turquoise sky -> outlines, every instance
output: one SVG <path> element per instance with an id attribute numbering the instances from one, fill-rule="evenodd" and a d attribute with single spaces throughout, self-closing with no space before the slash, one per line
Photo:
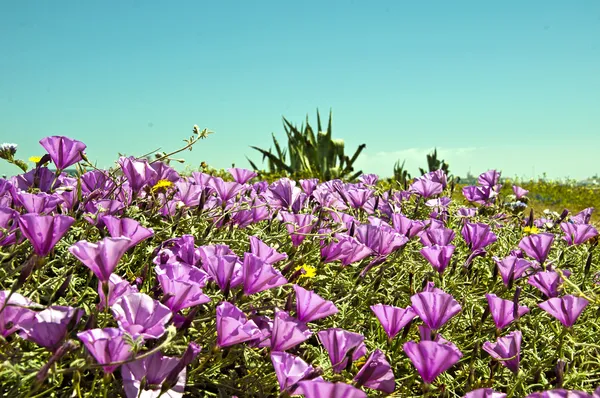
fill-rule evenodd
<path id="1" fill-rule="evenodd" d="M 497 168 L 507 176 L 588 177 L 600 171 L 600 1 L 537 0 L 499 1 L 192 1 L 18 1 L 0 1 L 0 142 L 17 142 L 21 158 L 43 154 L 38 141 L 46 135 L 65 135 L 86 142 L 89 158 L 108 168 L 120 153 L 140 155 L 161 146 L 166 151 L 178 148 L 196 123 L 216 133 L 182 156 L 193 166 L 204 160 L 214 167 L 248 166 L 245 155 L 260 162 L 260 157 L 248 146 L 270 147 L 272 131 L 283 140 L 282 115 L 299 125 L 307 114 L 314 121 L 317 107 L 325 114 L 332 108 L 334 137 L 344 139 L 350 152 L 363 141 L 368 146 L 358 164 L 364 171 L 390 175 L 397 159 L 405 159 L 413 175 L 435 145 L 457 175 Z M 18 172 L 14 166 L 0 163 L 0 175 Z"/>

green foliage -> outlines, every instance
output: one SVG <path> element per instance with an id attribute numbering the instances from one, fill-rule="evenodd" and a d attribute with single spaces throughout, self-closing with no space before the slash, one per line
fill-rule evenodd
<path id="1" fill-rule="evenodd" d="M 596 223 L 600 223 L 600 187 L 596 186 L 581 186 L 572 181 L 563 182 L 540 180 L 520 181 L 511 181 L 509 180 L 504 183 L 504 188 L 507 192 L 511 190 L 513 184 L 518 185 L 525 189 L 530 191 L 529 197 L 530 201 L 529 206 L 539 214 L 546 209 L 560 213 L 563 209 L 567 209 L 573 214 L 582 210 L 588 207 L 593 207 L 597 209 L 592 215 L 592 221 Z"/>
<path id="2" fill-rule="evenodd" d="M 252 146 L 252 148 L 260 152 L 263 156 L 263 161 L 267 158 L 269 171 L 272 173 L 289 175 L 297 178 L 315 177 L 321 180 L 338 179 L 345 179 L 352 180 L 361 175 L 362 171 L 354 172 L 353 164 L 366 146 L 365 144 L 360 144 L 351 158 L 345 154 L 344 140 L 332 138 L 332 116 L 330 111 L 327 131 L 322 131 L 320 116 L 317 109 L 317 131 L 316 135 L 306 116 L 306 125 L 302 125 L 299 129 L 283 117 L 283 122 L 288 141 L 287 148 L 282 148 L 274 134 L 272 135 L 275 152 L 271 149 L 267 150 Z M 251 165 L 255 170 L 259 170 L 255 163 L 248 159 Z"/>
<path id="3" fill-rule="evenodd" d="M 412 177 L 404 167 L 405 163 L 405 161 L 404 160 L 400 166 L 400 161 L 397 161 L 394 166 L 394 180 L 398 182 L 402 187 L 406 188 L 410 181 Z"/>
<path id="4" fill-rule="evenodd" d="M 432 172 L 440 169 L 444 171 L 446 175 L 449 175 L 449 165 L 443 160 L 439 160 L 437 157 L 437 148 L 434 148 L 434 151 L 430 154 L 427 155 L 427 159 L 428 169 L 427 171 L 421 168 L 419 168 L 422 176 L 428 172 Z"/>

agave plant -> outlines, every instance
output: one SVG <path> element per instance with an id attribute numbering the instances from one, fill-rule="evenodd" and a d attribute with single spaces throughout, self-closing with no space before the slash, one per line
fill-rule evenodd
<path id="1" fill-rule="evenodd" d="M 284 127 L 288 140 L 288 147 L 282 148 L 273 133 L 274 152 L 253 146 L 251 147 L 263 154 L 263 160 L 268 159 L 269 172 L 274 173 L 305 177 L 309 176 L 316 177 L 322 180 L 338 179 L 356 179 L 363 171 L 354 172 L 353 164 L 366 146 L 362 144 L 357 148 L 352 157 L 345 155 L 345 148 L 343 139 L 332 139 L 332 116 L 330 111 L 327 130 L 322 132 L 320 116 L 317 109 L 317 135 L 310 125 L 307 116 L 306 125 L 302 125 L 299 129 L 290 123 L 287 119 L 283 118 Z M 258 171 L 258 167 L 249 159 L 251 167 Z M 289 156 L 289 163 L 285 160 Z"/>
<path id="2" fill-rule="evenodd" d="M 428 172 L 432 172 L 441 169 L 449 176 L 449 165 L 443 160 L 439 160 L 437 157 L 437 150 L 435 147 L 434 150 L 431 154 L 427 155 L 428 170 L 423 170 L 425 169 L 419 168 L 422 175 L 426 174 Z"/>

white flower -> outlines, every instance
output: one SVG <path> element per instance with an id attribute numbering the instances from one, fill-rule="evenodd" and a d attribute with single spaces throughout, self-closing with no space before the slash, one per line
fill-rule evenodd
<path id="1" fill-rule="evenodd" d="M 17 144 L 9 143 L 4 143 L 0 146 L 0 150 L 8 150 L 14 153 L 15 152 L 18 145 Z"/>
<path id="2" fill-rule="evenodd" d="M 7 143 L 3 143 L 0 147 L 0 158 L 11 160 L 13 159 L 11 158 L 15 155 L 17 148 L 17 144 Z"/>

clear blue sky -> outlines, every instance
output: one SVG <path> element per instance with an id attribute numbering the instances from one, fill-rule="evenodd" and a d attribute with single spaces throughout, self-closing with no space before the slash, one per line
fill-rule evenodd
<path id="1" fill-rule="evenodd" d="M 193 166 L 204 160 L 215 167 L 248 166 L 245 156 L 261 161 L 250 145 L 270 147 L 272 131 L 283 140 L 282 115 L 299 125 L 307 114 L 314 120 L 316 107 L 326 114 L 332 107 L 334 137 L 344 139 L 349 151 L 364 142 L 368 145 L 359 163 L 364 171 L 390 175 L 395 161 L 405 158 L 412 172 L 425 163 L 425 153 L 435 146 L 457 175 L 497 168 L 507 175 L 528 177 L 546 172 L 550 177 L 588 177 L 600 171 L 600 0 L 575 1 L 535 0 L 485 1 L 185 1 L 0 1 L 0 141 L 18 143 L 21 158 L 44 153 L 38 141 L 46 135 L 66 135 L 86 142 L 88 157 L 103 167 L 110 166 L 119 152 L 140 155 L 156 148 L 175 149 L 188 137 L 194 123 L 217 132 L 183 157 Z M 0 164 L 0 173 L 16 173 L 14 166 Z"/>

